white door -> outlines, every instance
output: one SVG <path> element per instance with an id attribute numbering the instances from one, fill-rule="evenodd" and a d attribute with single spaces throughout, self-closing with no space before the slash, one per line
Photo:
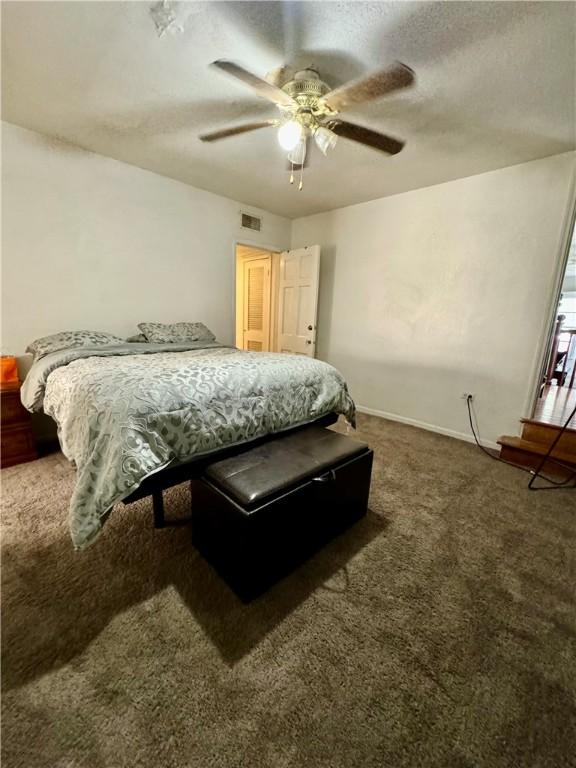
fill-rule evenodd
<path id="1" fill-rule="evenodd" d="M 270 271 L 271 257 L 267 256 L 263 258 L 246 260 L 244 264 L 243 287 L 244 292 L 243 311 L 243 349 L 254 351 L 269 351 L 270 313 Z"/>
<path id="2" fill-rule="evenodd" d="M 311 357 L 315 357 L 318 290 L 319 286 L 320 246 L 309 246 L 303 248 L 282 252 L 280 259 L 278 317 L 278 351 L 303 354 Z"/>

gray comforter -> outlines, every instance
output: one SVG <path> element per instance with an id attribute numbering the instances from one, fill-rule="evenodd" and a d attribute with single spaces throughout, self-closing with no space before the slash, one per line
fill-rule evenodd
<path id="1" fill-rule="evenodd" d="M 244 352 L 214 343 L 198 342 L 185 345 L 133 344 L 77 348 L 52 353 L 33 363 L 22 390 L 22 402 L 31 411 L 42 410 L 56 420 L 63 453 L 77 466 L 77 484 L 71 501 L 69 523 L 74 547 L 83 548 L 96 538 L 111 508 L 137 488 L 144 478 L 168 465 L 306 423 L 331 412 L 342 414 L 353 423 L 354 406 L 341 375 L 330 364 L 298 355 Z"/>

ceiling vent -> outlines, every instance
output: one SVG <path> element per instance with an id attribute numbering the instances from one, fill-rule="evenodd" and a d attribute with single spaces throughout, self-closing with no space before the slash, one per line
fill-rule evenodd
<path id="1" fill-rule="evenodd" d="M 261 232 L 262 218 L 241 212 L 241 224 L 242 228 L 250 229 L 251 230 Z"/>

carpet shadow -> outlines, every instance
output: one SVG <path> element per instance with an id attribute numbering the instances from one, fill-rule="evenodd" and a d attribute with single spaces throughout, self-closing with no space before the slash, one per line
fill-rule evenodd
<path id="1" fill-rule="evenodd" d="M 221 579 L 207 562 L 200 558 L 198 569 L 210 570 L 210 578 L 205 578 L 206 590 L 195 589 L 191 580 L 179 580 L 176 585 L 183 600 L 218 650 L 223 660 L 230 665 L 235 664 L 253 649 L 270 632 L 317 590 L 338 573 L 342 572 L 342 587 L 336 591 L 346 591 L 348 583 L 347 563 L 386 529 L 388 522 L 368 509 L 366 516 L 333 539 L 259 597 L 247 604 L 242 602 L 227 584 Z"/>
<path id="2" fill-rule="evenodd" d="M 346 567 L 347 562 L 387 527 L 387 521 L 372 512 L 330 543 L 313 557 L 252 603 L 244 605 L 191 545 L 191 530 L 188 526 L 157 531 L 151 525 L 151 503 L 146 499 L 115 513 L 97 542 L 83 552 L 74 552 L 64 526 L 60 535 L 46 545 L 27 539 L 3 546 L 2 591 L 2 690 L 10 690 L 64 666 L 81 654 L 117 615 L 148 600 L 169 587 L 174 587 L 191 614 L 227 664 L 234 665 L 327 580 Z M 191 500 L 180 486 L 169 492 L 167 501 L 184 515 Z"/>

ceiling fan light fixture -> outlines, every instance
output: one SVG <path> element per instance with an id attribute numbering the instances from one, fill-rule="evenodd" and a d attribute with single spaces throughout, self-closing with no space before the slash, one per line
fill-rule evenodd
<path id="1" fill-rule="evenodd" d="M 304 133 L 303 126 L 297 120 L 291 119 L 281 125 L 278 131 L 278 140 L 281 147 L 285 150 L 290 152 L 296 148 L 302 140 Z"/>
<path id="2" fill-rule="evenodd" d="M 307 144 L 306 137 L 303 135 L 299 142 L 293 150 L 289 151 L 287 156 L 288 162 L 295 166 L 303 166 L 306 156 Z"/>
<path id="3" fill-rule="evenodd" d="M 323 126 L 319 126 L 314 133 L 314 138 L 317 145 L 324 155 L 327 155 L 328 150 L 333 150 L 337 142 L 337 136 L 333 131 Z"/>

